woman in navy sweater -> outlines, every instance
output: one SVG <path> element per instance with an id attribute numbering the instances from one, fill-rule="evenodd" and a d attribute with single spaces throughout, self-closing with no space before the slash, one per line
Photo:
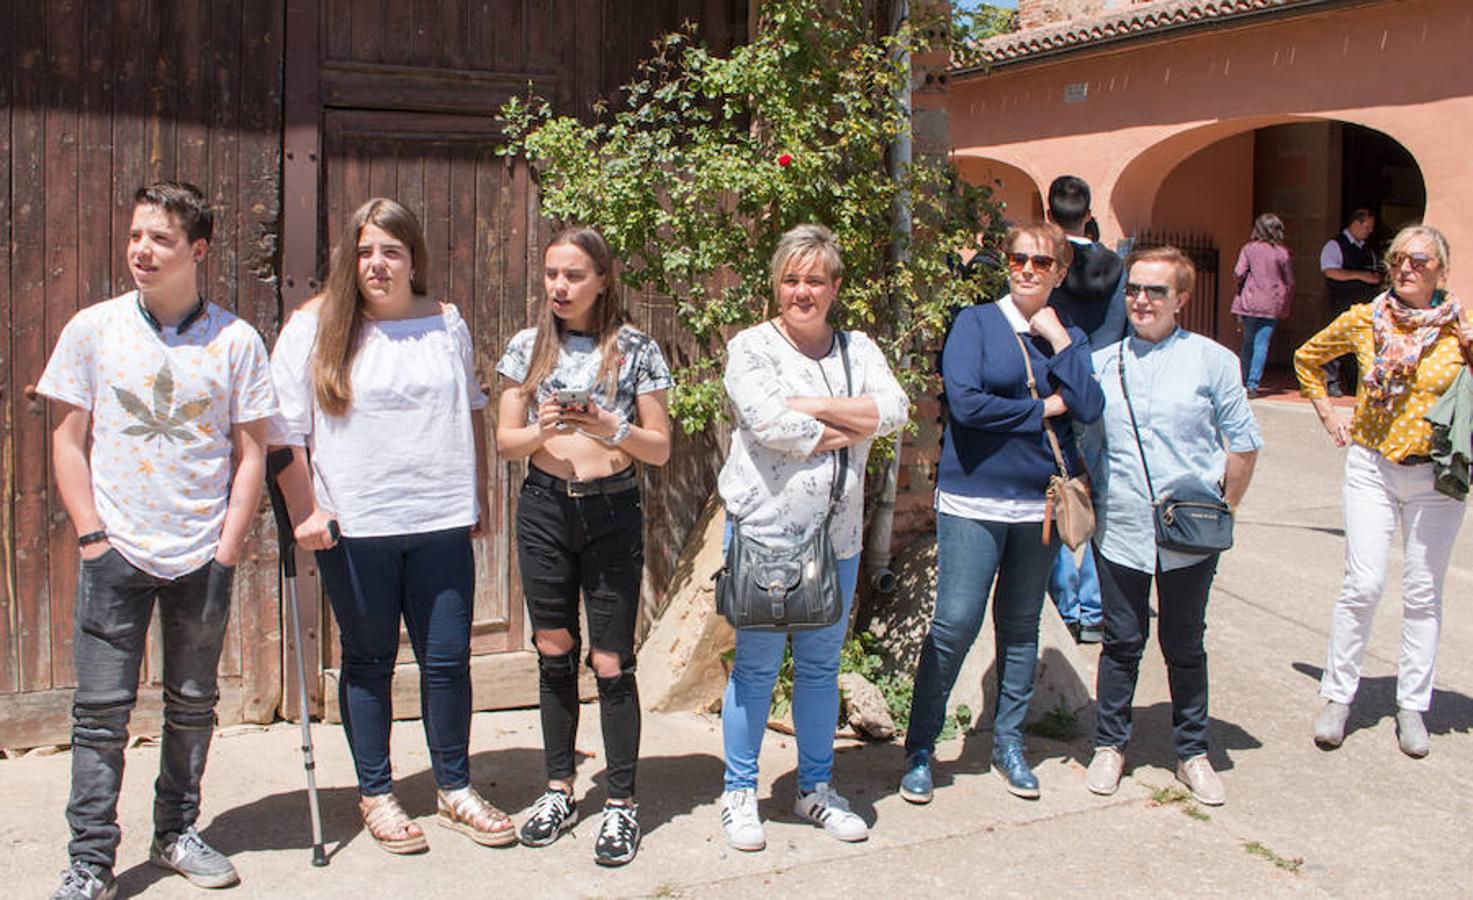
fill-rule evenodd
<path id="1" fill-rule="evenodd" d="M 1037 798 L 1039 785 L 1024 757 L 1023 726 L 1034 684 L 1040 615 L 1048 574 L 1057 548 L 1044 544 L 1045 490 L 1057 467 L 1045 434 L 1044 421 L 1051 423 L 1073 475 L 1082 471 L 1075 449 L 1073 422 L 1094 422 L 1103 412 L 1103 394 L 1093 376 L 1088 338 L 1077 328 L 1064 326 L 1047 302 L 1052 290 L 1064 279 L 1073 251 L 1063 232 L 1051 223 L 1012 228 L 1004 244 L 1012 292 L 996 302 L 962 309 L 946 341 L 942 365 L 948 411 L 936 496 L 938 573 L 936 606 L 917 670 L 901 793 L 910 802 L 927 803 L 932 795 L 931 759 L 949 696 L 966 654 L 978 635 L 993 580 L 997 580 L 995 622 L 999 695 L 994 722 L 993 766 L 1014 795 Z M 1030 392 L 1023 353 L 1029 356 L 1039 399 Z"/>

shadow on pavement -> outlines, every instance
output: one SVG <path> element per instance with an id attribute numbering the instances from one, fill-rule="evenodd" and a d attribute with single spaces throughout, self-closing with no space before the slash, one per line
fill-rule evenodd
<path id="1" fill-rule="evenodd" d="M 641 832 L 647 836 L 676 817 L 691 813 L 695 808 L 715 801 L 723 792 L 724 763 L 720 758 L 706 753 L 693 752 L 676 756 L 641 756 L 638 763 L 637 782 L 638 818 Z M 601 812 L 606 795 L 605 774 L 601 769 L 595 777 L 593 787 L 579 800 L 582 818 L 596 818 Z"/>
<path id="2" fill-rule="evenodd" d="M 200 834 L 207 843 L 228 857 L 242 852 L 301 849 L 303 867 L 310 865 L 311 845 L 310 815 L 301 755 L 295 752 L 281 761 L 280 778 L 283 784 L 295 779 L 298 786 L 219 813 Z M 488 801 L 514 816 L 530 805 L 542 791 L 545 780 L 542 751 L 537 748 L 511 748 L 470 754 L 471 780 Z M 318 791 L 325 848 L 329 861 L 363 831 L 356 787 L 320 787 Z M 437 813 L 433 772 L 428 767 L 394 780 L 394 792 L 408 814 L 429 831 L 427 820 Z M 171 873 L 143 862 L 117 874 L 120 897 L 134 896 Z M 578 753 L 580 763 L 588 757 Z"/>
<path id="3" fill-rule="evenodd" d="M 1347 723 L 1346 737 L 1361 729 L 1374 727 L 1383 719 L 1394 717 L 1397 710 L 1396 697 L 1396 678 L 1392 676 L 1362 677 Z M 1467 733 L 1473 730 L 1473 698 L 1459 692 L 1434 688 L 1430 711 L 1424 714 L 1425 725 L 1431 734 L 1445 735 L 1455 732 Z M 1295 671 L 1318 682 L 1323 676 L 1323 667 L 1301 662 L 1295 662 L 1290 665 Z M 1306 715 L 1306 735 L 1312 719 Z"/>

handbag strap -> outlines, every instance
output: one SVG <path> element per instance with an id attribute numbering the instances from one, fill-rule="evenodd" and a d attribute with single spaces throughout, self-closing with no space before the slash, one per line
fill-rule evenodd
<path id="1" fill-rule="evenodd" d="M 1060 444 L 1048 418 L 1044 416 L 1042 423 L 1056 463 L 1063 477 L 1069 478 L 1069 471 Z M 1031 397 L 1035 400 L 1041 400 L 1036 389 L 1036 383 L 1030 356 L 1021 336 L 1015 331 L 1013 333 L 1022 354 L 1027 375 L 1027 384 Z"/>
<path id="2" fill-rule="evenodd" d="M 849 449 L 846 445 L 838 451 L 836 460 L 838 468 L 831 490 L 828 509 L 824 521 L 824 529 L 828 528 L 842 495 L 847 478 Z M 837 338 L 846 381 L 846 396 L 853 396 L 852 376 L 847 333 L 837 329 Z"/>
<path id="3" fill-rule="evenodd" d="M 1130 418 L 1133 432 L 1139 452 L 1152 505 L 1154 507 L 1157 503 L 1136 418 L 1126 381 L 1124 356 L 1128 339 L 1120 343 L 1118 357 L 1118 372 L 1120 385 Z"/>

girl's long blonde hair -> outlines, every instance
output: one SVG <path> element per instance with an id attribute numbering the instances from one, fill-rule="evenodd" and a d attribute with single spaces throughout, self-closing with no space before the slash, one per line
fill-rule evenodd
<path id="1" fill-rule="evenodd" d="M 564 245 L 576 246 L 592 260 L 597 274 L 605 278 L 605 286 L 595 300 L 592 312 L 592 339 L 602 355 L 596 386 L 602 387 L 611 401 L 616 391 L 621 359 L 619 334 L 628 317 L 616 294 L 615 260 L 609 245 L 598 231 L 587 227 L 570 227 L 556 235 L 546 249 Z M 539 384 L 550 375 L 556 367 L 564 338 L 564 324 L 553 313 L 544 291 L 543 301 L 537 314 L 536 335 L 526 377 L 520 388 L 524 395 L 533 397 Z"/>
<path id="2" fill-rule="evenodd" d="M 324 290 L 312 368 L 316 400 L 322 410 L 332 416 L 345 415 L 352 403 L 351 368 L 358 346 L 364 320 L 363 301 L 359 288 L 357 258 L 359 241 L 366 226 L 375 225 L 403 243 L 411 253 L 411 290 L 415 296 L 427 295 L 428 265 L 426 245 L 422 227 L 414 213 L 395 200 L 374 197 L 356 210 L 334 249 Z"/>

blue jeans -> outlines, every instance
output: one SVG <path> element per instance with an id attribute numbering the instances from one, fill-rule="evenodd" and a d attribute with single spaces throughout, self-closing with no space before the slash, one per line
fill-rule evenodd
<path id="1" fill-rule="evenodd" d="M 1023 727 L 1034 686 L 1040 616 L 1046 583 L 1056 548 L 1042 543 L 1042 522 L 1006 523 L 970 519 L 937 513 L 937 596 L 935 610 L 918 665 L 906 745 L 907 752 L 932 749 L 944 723 L 946 703 L 967 653 L 976 640 L 995 578 L 997 585 L 993 616 L 997 647 L 996 662 L 999 695 L 994 721 L 994 746 L 1022 742 Z"/>
<path id="2" fill-rule="evenodd" d="M 1240 354 L 1242 376 L 1245 389 L 1254 390 L 1259 388 L 1272 336 L 1278 320 L 1265 317 L 1243 316 L 1241 319 L 1243 331 L 1243 338 Z"/>
<path id="3" fill-rule="evenodd" d="M 810 791 L 819 783 L 829 783 L 832 777 L 834 734 L 841 705 L 837 680 L 841 649 L 847 632 L 849 612 L 857 582 L 859 555 L 837 560 L 844 611 L 840 621 L 826 628 L 791 633 L 794 664 L 792 709 L 798 754 L 798 790 Z M 756 789 L 759 754 L 768 719 L 774 686 L 781 666 L 789 633 L 737 630 L 734 663 L 723 699 L 722 716 L 726 790 Z M 731 539 L 729 522 L 722 551 Z"/>
<path id="4" fill-rule="evenodd" d="M 474 593 L 474 555 L 467 527 L 427 533 L 342 539 L 330 550 L 315 554 L 340 631 L 342 655 L 339 695 L 341 712 L 362 796 L 378 796 L 392 791 L 389 745 L 392 718 L 391 683 L 399 645 L 399 621 L 403 618 L 420 672 L 421 715 L 437 787 L 448 791 L 470 784 L 468 754 L 471 705 L 470 672 L 470 631 Z"/>
<path id="5" fill-rule="evenodd" d="M 1100 586 L 1092 553 L 1086 548 L 1076 569 L 1074 552 L 1061 543 L 1050 573 L 1048 591 L 1063 621 L 1085 627 L 1099 627 L 1102 617 Z"/>
<path id="6" fill-rule="evenodd" d="M 130 714 L 136 702 L 140 669 L 156 597 L 162 636 L 164 721 L 154 808 L 155 833 L 172 836 L 196 823 L 199 814 L 201 781 L 216 719 L 218 663 L 226 634 L 234 569 L 215 562 L 173 580 L 156 577 L 136 568 L 114 548 L 96 558 L 80 562 L 73 631 L 76 684 L 72 702 L 72 783 L 66 814 L 72 835 L 68 856 L 111 872 L 121 834 L 116 818 Z"/>

